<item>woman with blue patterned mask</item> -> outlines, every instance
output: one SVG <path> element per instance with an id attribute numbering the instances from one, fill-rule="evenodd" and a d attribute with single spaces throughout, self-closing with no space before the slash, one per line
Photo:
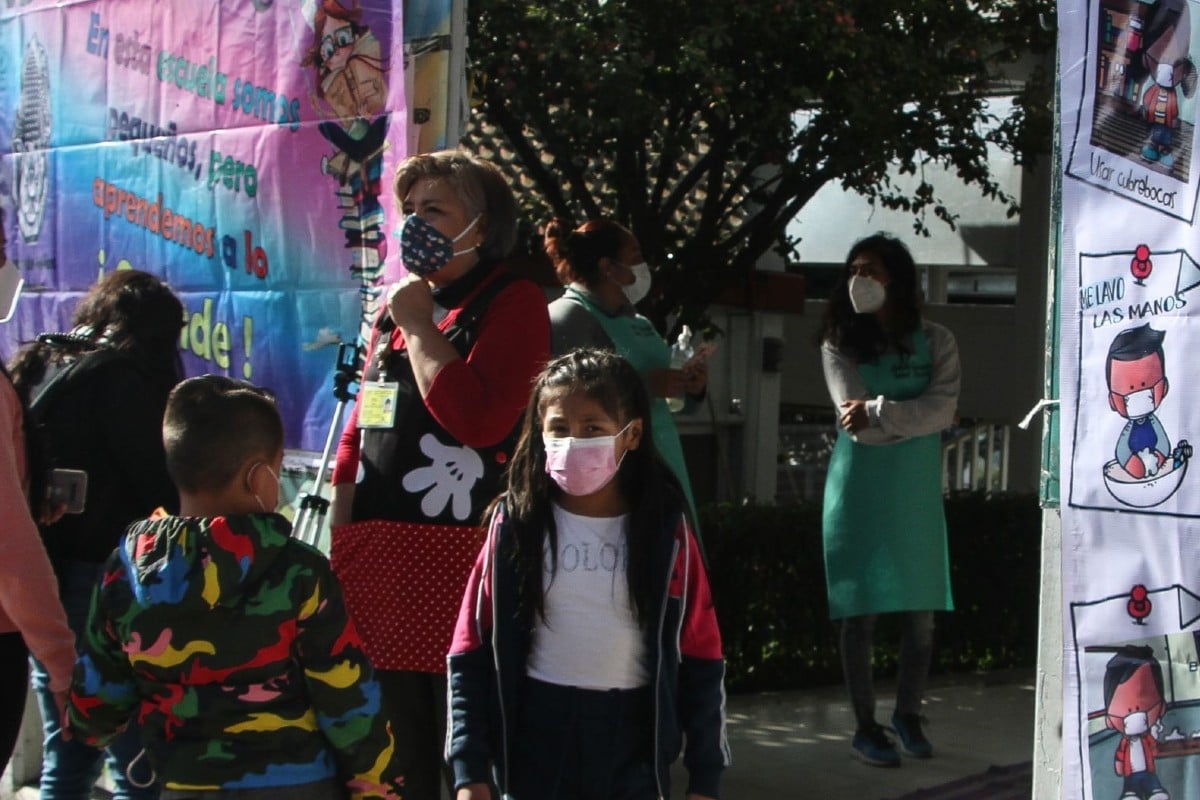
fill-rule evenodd
<path id="1" fill-rule="evenodd" d="M 446 715 L 446 657 L 462 593 L 478 547 L 478 525 L 483 508 L 498 493 L 532 381 L 549 356 L 549 326 L 544 295 L 538 286 L 513 274 L 504 263 L 516 241 L 516 201 L 499 169 L 460 150 L 412 156 L 399 164 L 393 186 L 400 211 L 400 263 L 406 274 L 388 289 L 386 303 L 374 325 L 355 407 L 343 435 L 334 472 L 331 560 L 395 721 L 396 750 L 405 779 L 405 800 L 438 800 L 442 782 L 448 782 L 441 755 Z"/>

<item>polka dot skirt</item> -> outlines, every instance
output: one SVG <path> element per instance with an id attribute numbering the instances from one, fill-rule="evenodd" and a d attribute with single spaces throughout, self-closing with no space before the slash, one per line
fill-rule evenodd
<path id="1" fill-rule="evenodd" d="M 485 537 L 482 528 L 374 520 L 341 525 L 332 532 L 331 565 L 341 582 L 349 612 L 364 642 L 367 653 L 375 668 L 442 673 L 469 573 Z"/>

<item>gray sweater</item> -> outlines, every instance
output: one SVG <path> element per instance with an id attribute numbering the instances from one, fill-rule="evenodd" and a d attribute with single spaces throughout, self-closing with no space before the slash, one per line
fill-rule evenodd
<path id="1" fill-rule="evenodd" d="M 929 384 L 920 396 L 904 401 L 889 400 L 881 396 L 870 398 L 860 375 L 857 362 L 836 349 L 828 341 L 822 344 L 821 353 L 825 379 L 836 413 L 840 415 L 840 406 L 845 400 L 864 399 L 869 422 L 868 427 L 850 437 L 860 444 L 889 444 L 941 431 L 953 424 L 960 389 L 961 375 L 957 344 L 953 334 L 943 326 L 927 320 L 921 320 L 932 358 L 932 372 Z"/>

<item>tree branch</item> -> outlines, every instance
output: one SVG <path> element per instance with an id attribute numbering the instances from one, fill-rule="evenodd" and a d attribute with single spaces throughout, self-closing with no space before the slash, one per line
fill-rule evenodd
<path id="1" fill-rule="evenodd" d="M 561 190 L 561 181 L 543 163 L 539 155 L 526 135 L 523 125 L 507 108 L 495 89 L 490 84 L 484 92 L 489 109 L 488 117 L 503 133 L 519 157 L 520 164 L 535 182 L 554 214 L 568 219 L 572 217 L 569 202 Z"/>
<path id="2" fill-rule="evenodd" d="M 601 211 L 593 196 L 588 189 L 591 184 L 580 167 L 576 164 L 568 147 L 564 145 L 566 138 L 554 135 L 561 129 L 550 117 L 544 104 L 533 102 L 526 108 L 522 109 L 528 116 L 525 123 L 534 129 L 538 139 L 552 156 L 555 167 L 561 174 L 558 180 L 560 189 L 564 180 L 569 186 L 570 196 L 581 209 L 585 218 L 601 217 Z M 575 218 L 575 214 L 571 211 L 569 203 L 564 203 L 563 217 L 570 219 Z M 532 156 L 541 166 L 541 154 L 534 152 Z M 514 118 L 513 123 L 520 125 L 520 121 Z M 491 92 L 489 92 L 489 104 L 491 101 Z M 531 74 L 526 72 L 526 79 Z M 509 106 L 505 106 L 506 114 Z"/>
<path id="3" fill-rule="evenodd" d="M 659 158 L 659 168 L 655 177 L 655 182 L 649 197 L 649 203 L 652 207 L 659 208 L 667 186 L 672 176 L 678 173 L 678 161 L 683 151 L 683 147 L 679 142 L 683 137 L 683 131 L 694 116 L 694 112 L 687 112 L 681 109 L 674 120 L 668 121 L 662 137 L 662 146 Z"/>

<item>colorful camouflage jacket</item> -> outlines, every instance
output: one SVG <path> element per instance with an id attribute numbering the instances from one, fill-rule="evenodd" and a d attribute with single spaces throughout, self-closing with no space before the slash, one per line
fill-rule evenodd
<path id="1" fill-rule="evenodd" d="M 381 709 L 381 694 L 357 633 L 346 615 L 339 585 L 320 552 L 290 538 L 290 523 L 276 514 L 202 519 L 169 516 L 135 523 L 107 562 L 104 578 L 97 588 L 72 685 L 68 716 L 75 735 L 92 744 L 104 744 L 136 713 L 143 726 L 143 743 L 160 780 L 169 788 L 188 790 L 281 787 L 341 777 L 353 799 L 397 796 L 390 724 Z"/>

